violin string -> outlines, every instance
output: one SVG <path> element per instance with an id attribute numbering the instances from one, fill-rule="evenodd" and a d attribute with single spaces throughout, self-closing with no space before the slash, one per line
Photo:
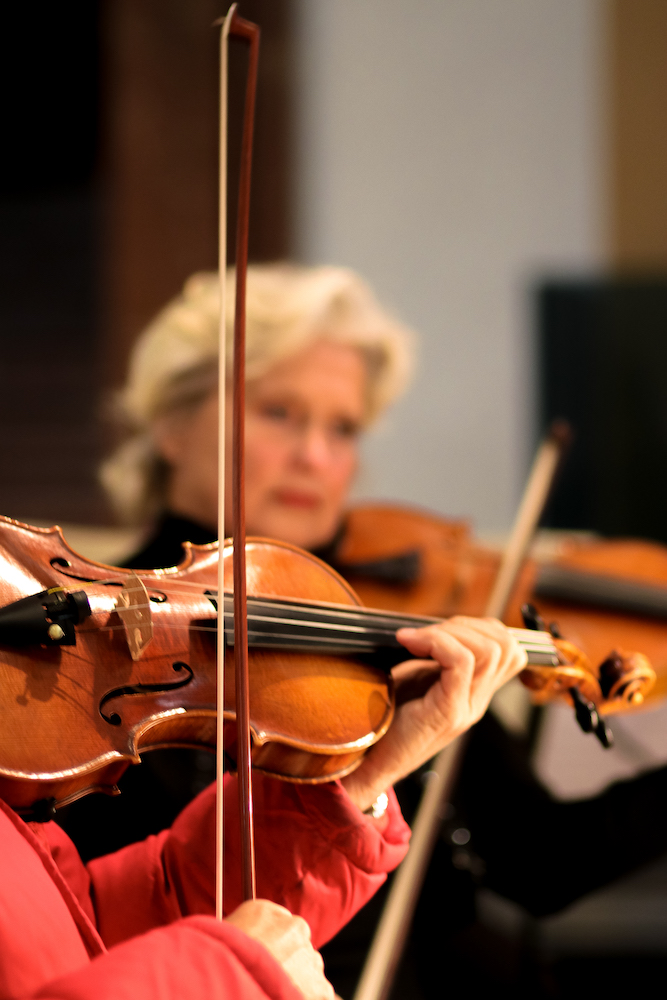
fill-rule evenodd
<path id="1" fill-rule="evenodd" d="M 276 643 L 284 647 L 288 641 L 307 648 L 329 644 L 366 650 L 381 647 L 401 647 L 395 635 L 397 623 L 407 621 L 417 624 L 437 620 L 394 615 L 353 608 L 349 611 L 314 604 L 294 605 L 279 599 L 273 600 L 250 598 L 248 607 L 252 613 L 248 615 L 254 645 L 274 646 Z M 556 653 L 550 634 L 512 628 L 512 633 L 529 655 L 552 658 Z M 161 622 L 158 612 L 156 626 L 163 629 L 210 632 L 217 631 L 217 620 L 211 615 L 211 625 L 195 625 L 191 623 L 174 624 Z M 124 624 L 100 626 L 94 631 L 112 631 L 124 629 Z M 328 621 L 303 617 L 318 612 L 329 617 Z M 302 617 L 295 616 L 288 618 L 276 615 L 277 610 L 287 614 L 300 612 Z M 133 605 L 136 610 L 152 608 L 150 602 Z M 234 630 L 225 628 L 225 632 L 231 639 Z M 227 620 L 232 621 L 231 609 L 226 614 Z M 225 603 L 231 603 L 229 595 Z"/>
<path id="2" fill-rule="evenodd" d="M 403 625 L 418 627 L 430 624 L 437 624 L 441 622 L 441 618 L 380 611 L 352 605 L 338 605 L 331 602 L 314 602 L 298 598 L 255 598 L 248 599 L 256 609 L 262 606 L 275 610 L 283 610 L 288 613 L 297 614 L 318 613 L 329 618 L 339 618 L 348 622 L 356 620 L 361 623 L 371 621 L 375 622 L 382 621 L 387 623 L 387 627 L 394 629 Z M 191 593 L 194 588 L 203 599 L 215 599 L 218 593 L 216 589 L 209 588 L 201 591 L 202 583 L 192 583 L 187 586 Z M 136 608 L 152 607 L 165 602 L 151 601 L 148 605 L 144 603 L 131 605 Z M 231 604 L 234 595 L 227 591 L 224 598 Z M 95 584 L 103 586 L 113 581 L 94 581 Z M 164 589 L 155 587 L 150 589 Z"/>
<path id="3" fill-rule="evenodd" d="M 248 616 L 250 620 L 266 620 L 290 626 L 298 624 L 304 627 L 333 628 L 342 630 L 369 631 L 393 634 L 400 623 L 409 622 L 419 626 L 434 623 L 440 623 L 441 619 L 376 612 L 372 609 L 356 609 L 352 608 L 348 611 L 317 604 L 292 605 L 278 600 L 268 601 L 250 597 L 249 605 L 255 613 Z M 533 632 L 528 630 L 512 629 L 512 633 L 529 644 L 550 645 L 551 639 L 548 633 Z M 329 618 L 340 618 L 341 622 L 305 618 L 308 613 L 318 613 Z M 130 605 L 135 610 L 154 610 L 151 601 Z M 288 619 L 276 618 L 275 611 L 281 611 L 286 614 L 293 613 L 293 617 Z M 225 603 L 231 605 L 231 597 L 227 595 Z M 227 614 L 231 618 L 232 612 L 230 607 Z M 262 609 L 266 609 L 265 614 L 258 614 Z M 299 616 L 298 612 L 302 612 L 303 617 Z"/>
<path id="4" fill-rule="evenodd" d="M 401 648 L 394 631 L 401 626 L 418 627 L 438 622 L 442 619 L 391 612 L 382 612 L 353 605 L 338 605 L 328 602 L 312 602 L 298 598 L 254 598 L 249 598 L 249 607 L 260 614 L 249 615 L 249 622 L 270 622 L 279 628 L 279 632 L 268 632 L 266 627 L 252 631 L 255 646 L 278 644 L 285 648 L 287 639 L 311 650 L 319 642 L 366 650 L 384 646 Z M 206 587 L 205 582 L 178 580 L 149 573 L 139 578 L 144 587 L 162 594 L 166 591 L 174 595 L 195 593 L 212 604 L 218 594 L 218 587 Z M 550 663 L 558 656 L 549 634 L 521 629 L 509 629 L 535 663 L 545 656 Z M 161 622 L 158 613 L 156 626 L 165 629 L 210 632 L 218 629 L 205 625 L 199 626 L 188 623 L 174 625 Z M 116 578 L 83 581 L 86 594 L 95 588 L 112 585 L 123 587 L 129 580 Z M 150 609 L 165 602 L 150 601 L 131 605 L 136 609 Z M 114 631 L 126 628 L 122 623 L 117 625 L 98 626 L 98 631 Z M 348 636 L 351 631 L 359 633 L 361 637 L 354 641 Z M 225 593 L 225 604 L 231 604 L 234 595 Z M 287 619 L 276 618 L 277 610 L 289 615 Z M 112 596 L 106 589 L 96 596 Z M 308 634 L 308 628 L 318 630 L 318 635 Z M 307 615 L 319 615 L 320 619 L 309 619 Z M 224 629 L 231 640 L 232 630 Z"/>
<path id="5" fill-rule="evenodd" d="M 341 618 L 348 622 L 355 621 L 362 623 L 372 621 L 376 626 L 379 621 L 385 622 L 387 628 L 394 630 L 404 625 L 416 627 L 440 623 L 444 619 L 433 617 L 412 615 L 366 608 L 353 605 L 340 605 L 330 602 L 314 602 L 299 598 L 276 598 L 272 597 L 260 598 L 255 597 L 248 599 L 254 608 L 265 607 L 275 610 L 280 609 L 293 614 L 319 613 L 330 618 Z M 195 591 L 204 599 L 209 600 L 217 598 L 217 588 L 200 589 L 205 586 L 202 582 L 172 581 L 168 589 L 178 594 L 179 589 L 190 593 Z M 513 635 L 527 641 L 552 644 L 550 633 L 522 629 L 510 628 Z M 103 586 L 119 581 L 111 579 L 90 582 L 88 587 Z M 162 601 L 151 601 L 132 606 L 138 608 L 159 607 Z M 226 592 L 225 599 L 231 603 L 233 596 L 230 592 Z M 155 587 L 146 588 L 164 592 L 164 588 Z M 104 590 L 99 597 L 109 593 Z"/>
<path id="6" fill-rule="evenodd" d="M 328 623 L 306 622 L 297 620 L 289 622 L 258 616 L 249 615 L 248 619 L 252 622 L 268 622 L 272 624 L 285 626 L 284 635 L 293 634 L 298 635 L 298 630 L 311 628 L 316 629 L 330 631 L 335 634 L 346 635 L 353 631 L 358 632 L 362 635 L 378 635 L 390 637 L 395 635 L 395 630 L 389 628 L 385 629 L 378 627 L 362 629 L 355 626 L 336 625 Z M 216 620 L 215 616 L 211 616 L 211 625 L 196 625 L 191 622 L 181 623 L 153 622 L 154 627 L 161 629 L 170 629 L 176 631 L 190 631 L 217 632 L 217 627 L 213 624 Z M 537 651 L 549 651 L 554 648 L 553 644 L 539 639 L 540 633 L 535 633 L 537 639 L 516 637 L 522 647 L 527 648 L 533 648 Z M 83 634 L 95 632 L 123 630 L 126 626 L 122 623 L 113 625 L 102 625 L 79 629 L 79 634 Z M 226 616 L 228 620 L 232 622 L 232 616 L 230 611 Z M 510 629 L 511 633 L 524 631 L 517 629 Z M 225 629 L 229 634 L 233 634 L 231 629 Z"/>
<path id="7" fill-rule="evenodd" d="M 249 629 L 249 639 L 251 647 L 268 649 L 301 647 L 315 653 L 343 653 L 353 651 L 374 652 L 381 648 L 400 648 L 401 644 L 397 642 L 375 641 L 370 636 L 354 637 L 337 633 L 331 635 L 311 636 L 292 631 L 271 632 L 263 629 L 258 631 Z M 541 644 L 532 646 L 520 643 L 526 651 L 531 665 L 540 665 L 555 666 L 556 650 Z M 165 623 L 158 626 L 161 630 L 170 630 L 176 632 L 196 632 L 217 633 L 217 627 L 198 626 L 186 624 L 181 625 Z M 124 625 L 104 626 L 82 630 L 82 634 L 94 634 L 104 632 L 123 631 Z M 408 650 L 405 657 L 409 659 Z"/>
<path id="8" fill-rule="evenodd" d="M 249 597 L 249 603 L 255 612 L 264 610 L 264 617 L 274 617 L 278 611 L 290 616 L 290 621 L 311 621 L 309 615 L 326 616 L 327 622 L 315 619 L 316 624 L 334 625 L 331 619 L 338 620 L 347 627 L 352 627 L 352 623 L 356 623 L 354 627 L 368 627 L 369 621 L 374 627 L 393 631 L 400 625 L 422 626 L 440 623 L 443 619 L 430 616 L 416 615 L 386 611 L 352 605 L 342 605 L 329 602 L 315 602 L 299 598 L 267 597 Z M 550 633 L 514 628 L 510 631 L 517 637 L 535 642 L 552 644 Z M 218 591 L 209 588 L 200 591 L 202 583 L 191 583 L 189 589 L 196 588 L 199 596 L 215 606 L 214 601 Z M 155 604 L 159 606 L 166 602 L 153 600 L 149 598 L 149 602 L 142 602 L 130 605 L 137 609 L 152 609 Z M 117 581 L 93 581 L 90 586 L 103 586 L 107 583 Z M 225 592 L 225 603 L 231 605 L 233 598 L 231 593 Z M 111 596 L 107 590 L 97 596 Z"/>

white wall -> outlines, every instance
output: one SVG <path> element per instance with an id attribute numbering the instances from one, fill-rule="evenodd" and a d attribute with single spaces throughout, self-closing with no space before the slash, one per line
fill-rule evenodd
<path id="1" fill-rule="evenodd" d="M 343 263 L 357 268 L 404 320 L 415 326 L 424 337 L 419 377 L 411 393 L 367 444 L 365 470 L 358 487 L 361 495 L 409 500 L 451 514 L 466 514 L 483 530 L 503 529 L 511 522 L 535 435 L 532 407 L 529 288 L 535 276 L 597 268 L 602 257 L 600 83 L 602 0 L 298 0 L 297 254 L 303 261 Z"/>

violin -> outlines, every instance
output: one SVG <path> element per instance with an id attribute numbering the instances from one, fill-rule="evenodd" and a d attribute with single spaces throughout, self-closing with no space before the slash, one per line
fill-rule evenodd
<path id="1" fill-rule="evenodd" d="M 547 564 L 527 559 L 513 589 L 504 620 L 509 627 L 522 625 L 525 604 L 536 605 L 543 620 L 554 624 L 594 662 L 601 662 L 615 646 L 643 651 L 658 676 L 654 685 L 626 699 L 610 698 L 598 704 L 606 714 L 625 712 L 658 704 L 667 694 L 667 547 L 657 543 L 624 539 L 569 540 L 557 558 Z M 393 504 L 363 504 L 349 510 L 341 537 L 332 562 L 365 603 L 392 609 L 448 617 L 457 614 L 477 616 L 483 614 L 498 571 L 501 554 L 473 539 L 467 521 L 447 519 L 427 511 Z M 542 703 L 554 694 L 532 690 L 535 702 Z"/>
<path id="2" fill-rule="evenodd" d="M 178 567 L 137 573 L 89 561 L 70 550 L 59 528 L 39 529 L 0 517 L 0 682 L 2 686 L 3 724 L 0 736 L 0 796 L 21 813 L 43 816 L 93 790 L 114 793 L 120 774 L 146 750 L 169 746 L 216 747 L 216 679 L 219 545 L 185 546 L 185 558 Z M 420 692 L 415 688 L 395 691 L 390 667 L 411 657 L 395 638 L 396 628 L 429 624 L 438 618 L 366 609 L 349 583 L 320 559 L 291 545 L 264 539 L 246 540 L 250 706 L 253 766 L 280 779 L 315 784 L 348 774 L 390 726 L 396 703 Z M 548 633 L 519 629 L 514 633 L 527 652 L 529 665 L 521 677 L 532 688 L 552 696 L 569 693 L 583 704 L 604 704 L 604 678 L 595 675 L 582 653 Z M 235 697 L 232 544 L 223 547 L 223 581 L 226 749 L 235 757 Z M 644 656 L 632 654 L 615 659 L 616 678 L 613 699 L 628 700 L 649 690 L 655 676 Z M 433 683 L 432 672 L 422 683 Z"/>
<path id="3" fill-rule="evenodd" d="M 547 621 L 555 620 L 570 639 L 586 651 L 593 661 L 612 642 L 628 648 L 639 648 L 649 659 L 656 673 L 656 683 L 639 706 L 617 699 L 609 711 L 624 712 L 636 707 L 653 708 L 667 696 L 667 547 L 657 543 L 631 539 L 570 540 L 556 559 L 545 564 L 530 559 L 523 569 L 508 608 L 506 623 L 511 624 L 521 621 L 520 607 L 527 600 L 536 604 Z"/>

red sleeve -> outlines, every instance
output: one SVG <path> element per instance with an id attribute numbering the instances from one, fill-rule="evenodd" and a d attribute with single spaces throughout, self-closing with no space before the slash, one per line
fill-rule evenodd
<path id="1" fill-rule="evenodd" d="M 48 984 L 32 996 L 31 1000 L 204 1000 L 303 1000 L 302 995 L 265 948 L 236 928 L 209 917 L 198 916 L 186 919 L 119 945 L 80 969 Z"/>
<path id="2" fill-rule="evenodd" d="M 407 849 L 409 833 L 392 792 L 386 827 L 382 832 L 373 820 L 361 813 L 337 783 L 318 786 L 289 784 L 257 774 L 254 778 L 255 820 L 258 896 L 279 903 L 308 920 L 316 949 L 334 935 L 375 892 L 390 871 L 401 861 Z M 98 929 L 108 946 L 185 915 L 214 912 L 213 884 L 215 819 L 214 815 L 215 787 L 208 788 L 187 807 L 170 830 L 89 864 Z M 235 778 L 227 777 L 225 784 L 225 910 L 230 913 L 241 901 L 238 831 Z"/>

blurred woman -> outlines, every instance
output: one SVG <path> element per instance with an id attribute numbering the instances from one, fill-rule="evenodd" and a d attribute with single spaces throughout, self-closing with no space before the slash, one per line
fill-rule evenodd
<path id="1" fill-rule="evenodd" d="M 335 565 L 350 491 L 358 465 L 359 438 L 406 387 L 412 369 L 415 337 L 380 305 L 366 284 L 350 270 L 268 265 L 249 268 L 247 306 L 246 516 L 247 533 L 277 538 L 311 550 Z M 440 839 L 418 913 L 415 939 L 424 990 L 429 996 L 438 981 L 444 941 L 474 919 L 474 890 L 481 882 L 518 901 L 535 914 L 553 912 L 583 894 L 662 852 L 667 841 L 667 770 L 614 786 L 595 800 L 559 804 L 532 778 L 526 744 L 504 732 L 489 714 L 473 733 L 456 798 L 452 827 L 469 838 L 463 848 Z M 130 360 L 128 380 L 118 402 L 128 436 L 103 468 L 102 479 L 123 522 L 151 526 L 141 550 L 125 563 L 138 569 L 174 565 L 183 558 L 182 542 L 208 543 L 217 537 L 218 316 L 219 295 L 217 274 L 194 275 L 139 339 Z M 130 770 L 127 813 L 135 815 L 124 836 L 136 829 L 137 806 L 151 805 L 146 824 L 164 822 L 165 810 L 178 808 L 210 774 L 203 755 L 147 754 L 148 767 Z M 643 834 L 630 851 L 621 849 L 629 816 L 639 821 Z M 233 318 L 233 289 L 230 275 L 226 323 L 228 352 Z M 419 794 L 416 782 L 403 786 L 403 800 L 409 810 Z M 581 842 L 595 844 L 595 851 L 581 851 Z M 226 512 L 231 513 L 228 475 Z M 451 977 L 456 956 L 449 954 Z"/>
<path id="2" fill-rule="evenodd" d="M 304 268 L 276 265 L 249 268 L 247 292 L 246 532 L 278 538 L 314 551 L 331 544 L 339 529 L 358 462 L 358 438 L 405 388 L 412 366 L 412 334 L 384 311 L 358 276 L 339 267 Z M 131 563 L 143 567 L 173 564 L 182 557 L 181 541 L 211 540 L 217 536 L 217 382 L 219 291 L 216 274 L 199 274 L 188 280 L 181 296 L 167 306 L 139 339 L 132 355 L 127 383 L 120 397 L 121 414 L 131 433 L 103 468 L 101 477 L 120 518 L 126 523 L 144 525 L 157 518 L 158 530 Z M 233 281 L 230 275 L 227 317 L 229 365 L 233 311 Z M 231 515 L 230 479 L 227 475 L 226 515 Z"/>

